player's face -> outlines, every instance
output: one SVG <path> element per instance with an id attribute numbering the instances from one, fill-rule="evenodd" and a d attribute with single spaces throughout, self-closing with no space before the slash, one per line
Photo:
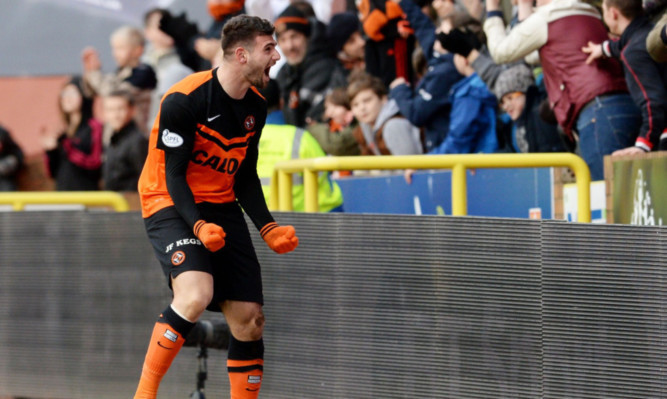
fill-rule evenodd
<path id="1" fill-rule="evenodd" d="M 286 62 L 291 65 L 299 65 L 304 59 L 306 54 L 308 38 L 302 33 L 292 29 L 290 29 L 278 35 L 278 44 L 286 58 Z"/>
<path id="2" fill-rule="evenodd" d="M 351 108 L 354 115 L 359 122 L 365 123 L 370 125 L 374 124 L 383 106 L 386 101 L 386 97 L 380 97 L 371 89 L 365 89 L 358 93 L 351 102 Z"/>
<path id="3" fill-rule="evenodd" d="M 133 114 L 133 109 L 125 98 L 119 97 L 106 97 L 103 101 L 103 109 L 104 121 L 115 131 L 119 131 L 132 120 Z"/>
<path id="4" fill-rule="evenodd" d="M 244 75 L 250 84 L 258 88 L 265 88 L 270 79 L 269 73 L 272 66 L 281 58 L 276 48 L 276 42 L 272 36 L 260 35 L 255 38 L 254 46 L 249 53 L 248 61 Z"/>

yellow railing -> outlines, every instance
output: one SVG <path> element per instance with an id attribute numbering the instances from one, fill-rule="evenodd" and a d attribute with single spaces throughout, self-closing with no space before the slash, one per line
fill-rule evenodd
<path id="1" fill-rule="evenodd" d="M 305 208 L 307 212 L 318 212 L 317 185 L 317 175 L 318 171 L 355 170 L 436 169 L 452 169 L 452 216 L 463 216 L 467 215 L 467 186 L 466 169 L 471 168 L 517 168 L 540 167 L 569 167 L 575 174 L 578 193 L 578 222 L 591 222 L 590 205 L 590 171 L 585 162 L 579 157 L 570 153 L 535 153 L 533 154 L 474 154 L 440 155 L 378 156 L 363 156 L 329 157 L 283 161 L 276 163 L 271 184 L 270 208 L 285 211 L 292 211 L 292 183 L 291 174 L 296 173 L 304 173 Z"/>
<path id="2" fill-rule="evenodd" d="M 126 199 L 120 193 L 108 191 L 97 191 L 87 192 L 83 191 L 71 192 L 63 192 L 41 191 L 23 192 L 12 192 L 0 193 L 0 204 L 10 204 L 17 211 L 24 209 L 25 205 L 31 204 L 44 205 L 57 205 L 80 204 L 85 206 L 102 207 L 110 207 L 117 211 L 128 211 L 130 208 Z"/>

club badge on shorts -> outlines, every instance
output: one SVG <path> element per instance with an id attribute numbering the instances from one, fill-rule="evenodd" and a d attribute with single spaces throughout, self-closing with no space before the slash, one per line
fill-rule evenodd
<path id="1" fill-rule="evenodd" d="M 184 261 L 186 257 L 185 253 L 182 251 L 177 251 L 171 256 L 171 261 L 174 266 L 178 266 L 182 264 Z"/>

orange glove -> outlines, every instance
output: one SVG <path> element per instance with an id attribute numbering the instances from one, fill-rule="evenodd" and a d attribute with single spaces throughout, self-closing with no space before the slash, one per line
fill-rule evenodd
<path id="1" fill-rule="evenodd" d="M 299 240 L 295 233 L 293 226 L 278 226 L 274 221 L 264 226 L 260 231 L 261 236 L 271 249 L 277 253 L 282 254 L 293 251 L 298 245 Z"/>
<path id="2" fill-rule="evenodd" d="M 193 229 L 194 233 L 209 251 L 216 252 L 225 246 L 225 239 L 226 234 L 221 226 L 213 223 L 208 223 L 203 220 L 198 220 L 195 224 Z"/>

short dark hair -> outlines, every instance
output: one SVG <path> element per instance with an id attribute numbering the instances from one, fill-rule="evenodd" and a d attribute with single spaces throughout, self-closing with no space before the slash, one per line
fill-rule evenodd
<path id="1" fill-rule="evenodd" d="M 133 107 L 135 104 L 135 98 L 133 94 L 128 90 L 124 89 L 118 89 L 112 91 L 104 97 L 107 98 L 113 97 L 117 98 L 121 98 L 125 100 L 130 107 Z"/>
<path id="2" fill-rule="evenodd" d="M 365 90 L 369 89 L 375 93 L 378 97 L 382 98 L 388 94 L 387 88 L 381 79 L 365 72 L 362 72 L 350 78 L 350 81 L 348 85 L 347 92 L 350 102 L 352 102 L 359 93 Z"/>
<path id="3" fill-rule="evenodd" d="M 469 15 L 467 12 L 455 10 L 445 17 L 451 21 L 452 29 L 457 29 L 474 34 L 481 44 L 486 44 L 487 39 L 484 31 L 482 23 L 478 20 Z"/>
<path id="4" fill-rule="evenodd" d="M 603 0 L 604 3 L 606 3 L 607 7 L 614 7 L 618 9 L 623 16 L 631 20 L 637 17 L 642 15 L 644 13 L 642 0 Z"/>
<path id="5" fill-rule="evenodd" d="M 272 36 L 275 29 L 273 25 L 268 21 L 259 17 L 242 14 L 230 19 L 224 26 L 222 30 L 221 46 L 225 55 L 229 54 L 234 47 L 240 44 L 244 46 L 252 46 L 256 37 L 261 35 Z"/>
<path id="6" fill-rule="evenodd" d="M 327 94 L 325 98 L 325 101 L 330 103 L 334 105 L 342 106 L 349 110 L 350 110 L 350 100 L 346 88 L 342 87 L 337 87 Z"/>

